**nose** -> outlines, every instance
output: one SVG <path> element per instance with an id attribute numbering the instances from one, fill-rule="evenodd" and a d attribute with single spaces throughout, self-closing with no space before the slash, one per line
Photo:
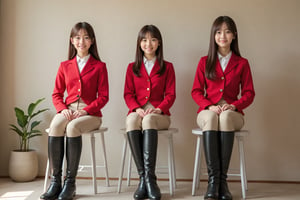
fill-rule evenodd
<path id="1" fill-rule="evenodd" d="M 220 35 L 222 39 L 224 36 L 225 35 L 223 31 L 222 31 Z"/>

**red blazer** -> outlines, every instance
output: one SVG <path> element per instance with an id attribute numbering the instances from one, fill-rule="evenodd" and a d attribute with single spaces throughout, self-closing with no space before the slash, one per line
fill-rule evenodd
<path id="1" fill-rule="evenodd" d="M 75 56 L 72 60 L 68 60 L 61 63 L 56 77 L 54 90 L 52 96 L 53 103 L 58 113 L 59 112 L 68 108 L 68 105 L 76 101 L 77 101 L 80 97 L 87 106 L 84 108 L 90 115 L 102 117 L 101 109 L 108 101 L 109 97 L 108 78 L 106 64 L 97 60 L 91 55 L 88 61 L 80 74 L 77 64 L 76 58 Z M 67 92 L 67 96 L 64 101 L 64 97 L 65 89 Z"/>
<path id="2" fill-rule="evenodd" d="M 224 72 L 223 72 L 220 64 L 218 58 L 216 65 L 216 76 L 215 80 L 210 80 L 206 78 L 205 73 L 205 65 L 207 60 L 207 56 L 201 58 L 198 65 L 191 94 L 193 99 L 199 106 L 198 113 L 206 108 L 207 106 L 215 104 L 223 98 L 227 103 L 232 104 L 236 107 L 238 111 L 244 114 L 242 110 L 244 109 L 252 103 L 255 95 L 250 67 L 248 61 L 244 58 L 238 56 L 233 53 L 226 68 Z M 241 97 L 237 98 L 240 93 Z"/>
<path id="3" fill-rule="evenodd" d="M 124 98 L 127 105 L 129 109 L 129 113 L 134 111 L 134 109 L 144 106 L 148 101 L 156 108 L 160 108 L 162 110 L 163 114 L 170 115 L 169 109 L 173 104 L 175 100 L 176 96 L 175 91 L 175 74 L 174 69 L 172 63 L 164 61 L 166 66 L 166 70 L 161 76 L 157 74 L 160 68 L 158 61 L 156 61 L 150 74 L 150 76 L 148 75 L 143 62 L 140 71 L 140 75 L 138 78 L 133 72 L 133 63 L 129 64 L 127 69 L 126 76 L 124 92 Z"/>

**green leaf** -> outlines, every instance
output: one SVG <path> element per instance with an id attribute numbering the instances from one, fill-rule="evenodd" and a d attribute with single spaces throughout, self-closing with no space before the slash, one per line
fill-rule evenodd
<path id="1" fill-rule="evenodd" d="M 48 109 L 42 109 L 44 110 L 39 110 L 39 111 L 33 114 L 32 114 L 31 118 L 32 118 L 37 115 L 45 111 L 50 110 Z"/>
<path id="2" fill-rule="evenodd" d="M 32 130 L 42 122 L 40 121 L 35 121 L 31 123 L 31 130 Z"/>
<path id="3" fill-rule="evenodd" d="M 12 124 L 10 124 L 11 128 L 10 129 L 14 131 L 20 136 L 24 135 L 23 134 L 23 133 L 19 128 Z"/>
<path id="4" fill-rule="evenodd" d="M 31 103 L 28 108 L 28 115 L 31 116 L 32 116 L 32 114 L 34 110 L 39 103 L 45 99 L 46 98 L 40 98 L 42 99 L 38 99 L 35 103 Z"/>
<path id="5" fill-rule="evenodd" d="M 29 139 L 37 136 L 41 136 L 43 134 L 34 134 L 32 135 L 31 135 L 27 138 Z"/>
<path id="6" fill-rule="evenodd" d="M 18 123 L 20 127 L 24 128 L 27 124 L 28 122 L 27 123 L 28 115 L 27 117 L 24 113 L 24 111 L 17 107 L 15 107 L 15 112 L 17 120 Z"/>

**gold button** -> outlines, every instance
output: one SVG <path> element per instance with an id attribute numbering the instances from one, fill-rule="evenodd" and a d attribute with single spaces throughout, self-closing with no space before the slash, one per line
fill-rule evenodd
<path id="1" fill-rule="evenodd" d="M 151 89 L 147 88 L 147 92 L 148 91 Z"/>
<path id="2" fill-rule="evenodd" d="M 223 89 L 220 89 L 220 92 L 223 92 Z"/>
<path id="3" fill-rule="evenodd" d="M 224 80 L 224 77 L 221 77 L 222 80 Z"/>
<path id="4" fill-rule="evenodd" d="M 146 96 L 145 99 L 148 99 L 148 96 Z"/>
<path id="5" fill-rule="evenodd" d="M 80 89 L 78 89 L 78 92 L 80 92 Z"/>

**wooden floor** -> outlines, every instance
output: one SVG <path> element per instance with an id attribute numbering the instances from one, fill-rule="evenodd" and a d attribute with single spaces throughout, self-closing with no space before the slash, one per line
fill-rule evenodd
<path id="1" fill-rule="evenodd" d="M 110 181 L 110 187 L 105 187 L 105 180 L 98 180 L 98 194 L 94 195 L 92 187 L 92 181 L 88 179 L 79 179 L 77 182 L 77 195 L 75 199 L 90 200 L 102 199 L 103 200 L 128 200 L 133 199 L 132 196 L 136 188 L 137 182 L 132 180 L 131 186 L 127 186 L 125 181 L 123 181 L 122 192 L 119 194 L 116 193 L 117 189 L 117 181 L 113 180 Z M 290 184 L 268 183 L 248 183 L 247 199 L 268 200 L 300 200 L 300 184 Z M 33 182 L 21 183 L 12 182 L 9 178 L 0 178 L 0 200 L 37 200 L 43 191 L 43 179 L 37 179 Z M 175 195 L 171 197 L 169 194 L 169 186 L 167 181 L 159 181 L 158 183 L 161 189 L 162 195 L 162 200 L 177 199 L 193 200 L 198 199 L 203 199 L 203 193 L 205 192 L 207 184 L 206 182 L 201 182 L 199 190 L 198 189 L 195 197 L 191 195 L 192 182 L 188 181 L 187 182 L 179 181 L 177 183 L 177 187 L 175 191 Z M 241 187 L 239 182 L 230 182 L 229 186 L 235 200 L 236 199 L 241 199 Z"/>

